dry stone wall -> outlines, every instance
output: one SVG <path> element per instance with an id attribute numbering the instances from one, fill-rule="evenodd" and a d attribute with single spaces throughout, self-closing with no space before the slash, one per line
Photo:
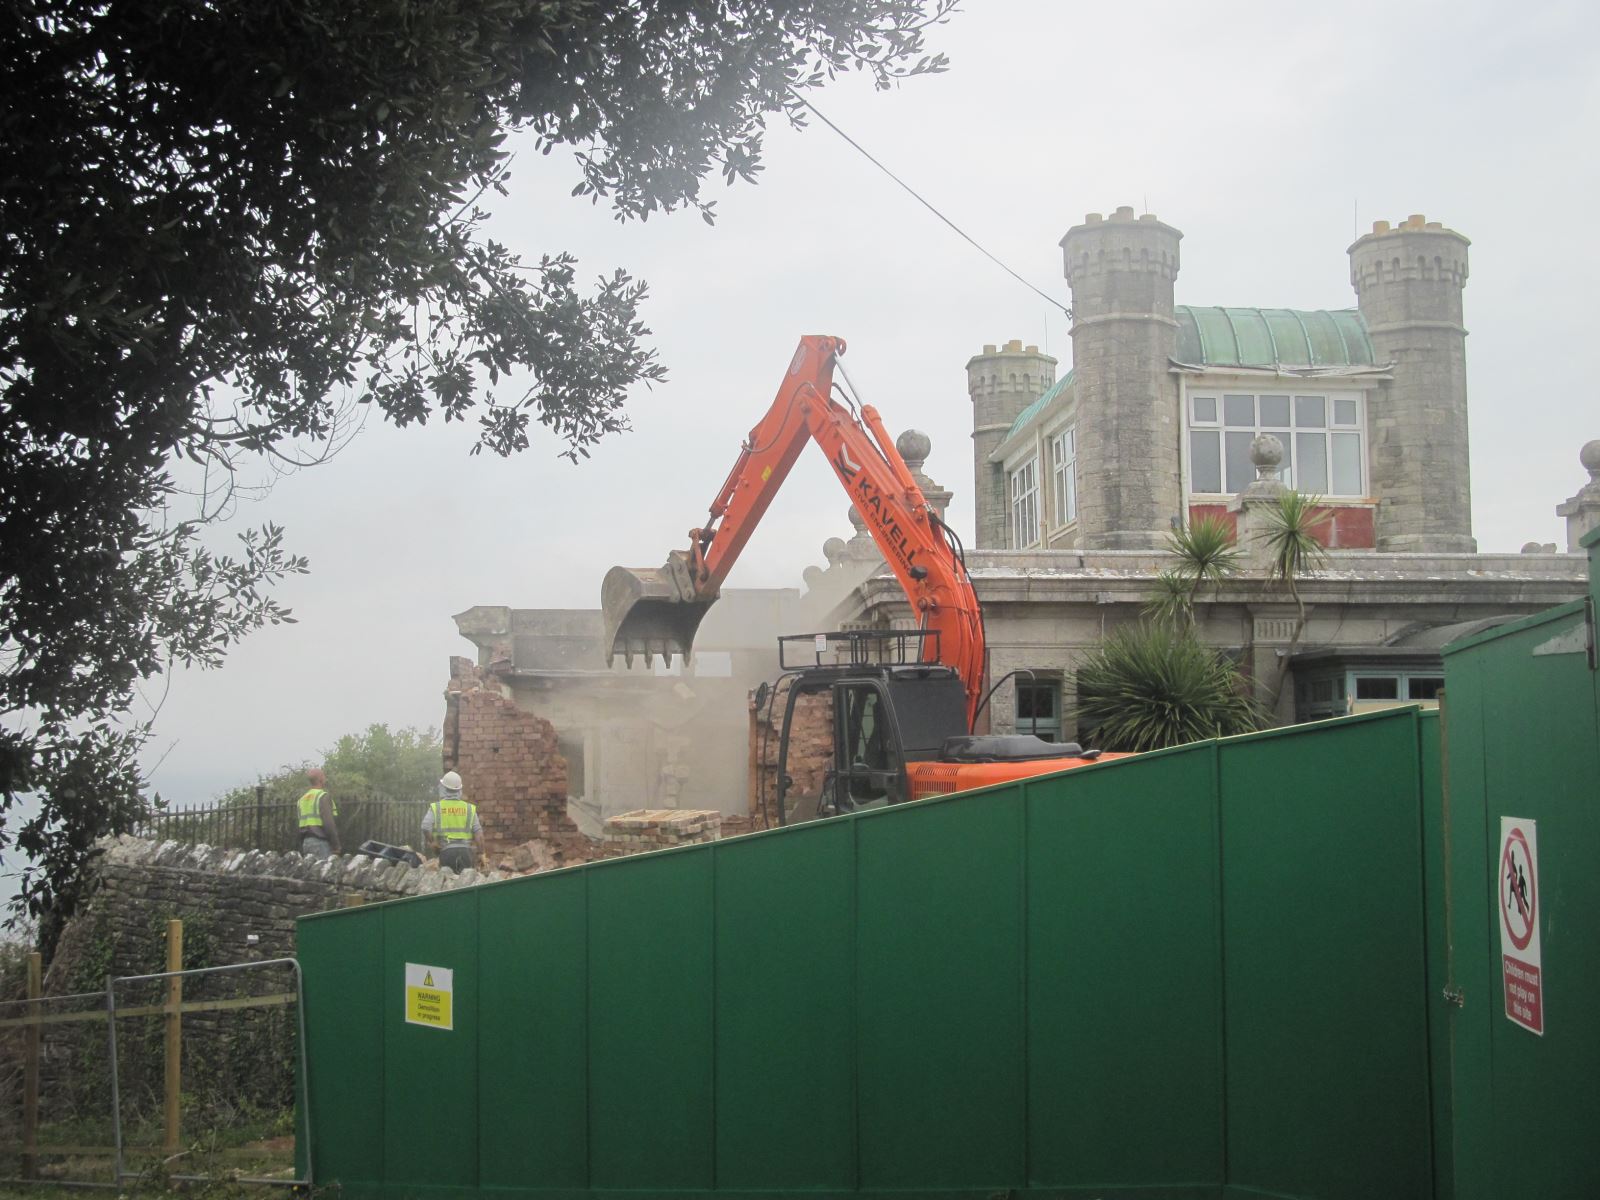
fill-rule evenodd
<path id="1" fill-rule="evenodd" d="M 353 854 L 321 860 L 293 852 L 240 851 L 121 837 L 101 841 L 94 889 L 86 910 L 68 926 L 49 971 L 45 989 L 54 995 L 77 989 L 88 957 L 95 960 L 90 976 L 139 974 L 162 969 L 162 961 L 149 958 L 151 935 L 166 919 L 177 918 L 204 928 L 206 966 L 294 955 L 294 921 L 302 916 L 348 905 L 423 895 L 657 849 L 720 840 L 722 814 L 700 810 L 649 810 L 619 815 L 607 823 L 606 837 L 595 841 L 579 833 L 548 839 L 533 839 L 488 857 L 484 870 L 442 871 L 435 860 L 418 867 Z"/>
<path id="2" fill-rule="evenodd" d="M 507 876 L 499 871 L 450 873 L 353 855 L 320 860 L 292 852 L 243 851 L 146 841 L 125 836 L 101 842 L 96 886 L 86 911 L 68 926 L 51 967 L 47 989 L 55 992 L 84 950 L 83 941 L 91 933 L 109 948 L 100 954 L 113 974 L 134 974 L 162 969 L 137 955 L 154 923 L 170 918 L 193 920 L 205 925 L 210 956 L 220 963 L 289 956 L 294 953 L 294 919 L 354 902 L 371 902 L 452 889 Z"/>

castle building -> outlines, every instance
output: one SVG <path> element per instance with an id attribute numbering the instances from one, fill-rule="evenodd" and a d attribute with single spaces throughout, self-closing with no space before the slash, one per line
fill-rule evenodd
<path id="1" fill-rule="evenodd" d="M 1073 305 L 1072 370 L 1056 380 L 1057 361 L 1030 346 L 986 347 L 966 365 L 973 408 L 978 547 L 1114 550 L 1161 549 L 1172 526 L 1204 513 L 1221 514 L 1254 477 L 1249 448 L 1257 434 L 1273 434 L 1285 447 L 1279 481 L 1327 502 L 1330 546 L 1383 551 L 1472 552 L 1462 291 L 1467 278 L 1467 238 L 1416 215 L 1396 228 L 1381 221 L 1349 250 L 1358 307 L 1339 311 L 1175 305 L 1181 232 L 1124 207 L 1107 219 L 1092 213 L 1061 240 Z"/>
<path id="2" fill-rule="evenodd" d="M 1453 637 L 1583 595 L 1582 559 L 1531 543 L 1521 554 L 1479 554 L 1472 534 L 1463 294 L 1468 276 L 1468 238 L 1422 216 L 1377 224 L 1348 249 L 1356 305 L 1341 311 L 1176 304 L 1182 232 L 1125 206 L 1108 217 L 1091 213 L 1060 240 L 1072 302 L 1072 366 L 1019 342 L 986 346 L 965 368 L 972 407 L 976 551 L 968 557 L 987 616 L 991 680 L 1025 672 L 992 700 L 994 727 L 1073 735 L 1072 668 L 1117 626 L 1138 621 L 1162 571 L 1171 567 L 1170 534 L 1205 515 L 1234 527 L 1245 569 L 1201 597 L 1196 626 L 1205 642 L 1239 660 L 1278 721 L 1313 719 L 1388 703 L 1434 700 L 1442 678 L 1439 649 Z M 1270 575 L 1259 539 L 1260 511 L 1287 488 L 1318 498 L 1318 538 L 1330 551 L 1327 565 L 1298 583 L 1299 603 Z M 909 621 L 894 580 L 871 576 L 836 613 L 841 621 L 894 625 Z M 1582 451 L 1592 484 L 1563 505 L 1571 543 L 1600 515 L 1600 445 Z"/>

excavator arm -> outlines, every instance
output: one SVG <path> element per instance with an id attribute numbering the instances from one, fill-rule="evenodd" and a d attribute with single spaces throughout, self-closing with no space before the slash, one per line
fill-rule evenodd
<path id="1" fill-rule="evenodd" d="M 923 639 L 924 658 L 955 668 L 966 690 L 969 729 L 981 694 L 985 646 L 978 600 L 961 558 L 937 514 L 931 509 L 873 407 L 842 404 L 834 398 L 833 371 L 846 343 L 828 336 L 803 337 L 770 409 L 752 431 L 712 506 L 707 525 L 690 531 L 689 548 L 671 551 L 664 567 L 648 569 L 611 568 L 601 585 L 608 661 L 619 652 L 630 665 L 635 656 L 689 654 L 696 630 L 738 557 L 808 441 L 817 443 L 905 592 L 921 628 L 938 636 Z"/>

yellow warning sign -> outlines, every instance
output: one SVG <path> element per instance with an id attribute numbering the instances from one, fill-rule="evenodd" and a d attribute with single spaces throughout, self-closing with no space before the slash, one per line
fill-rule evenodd
<path id="1" fill-rule="evenodd" d="M 405 1022 L 449 1030 L 453 1029 L 452 1001 L 453 997 L 453 969 L 408 963 L 405 967 Z"/>

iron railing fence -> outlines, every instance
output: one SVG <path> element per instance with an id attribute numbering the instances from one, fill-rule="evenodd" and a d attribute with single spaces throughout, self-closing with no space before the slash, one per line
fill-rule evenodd
<path id="1" fill-rule="evenodd" d="M 202 844 L 227 848 L 285 851 L 299 848 L 297 804 L 293 801 L 269 800 L 259 796 L 246 800 L 169 809 L 146 816 L 128 831 L 136 836 L 158 841 L 171 840 L 186 844 Z M 348 852 L 369 839 L 394 845 L 420 845 L 421 822 L 427 807 L 427 801 L 395 799 L 381 795 L 337 797 L 339 830 L 342 845 Z"/>

